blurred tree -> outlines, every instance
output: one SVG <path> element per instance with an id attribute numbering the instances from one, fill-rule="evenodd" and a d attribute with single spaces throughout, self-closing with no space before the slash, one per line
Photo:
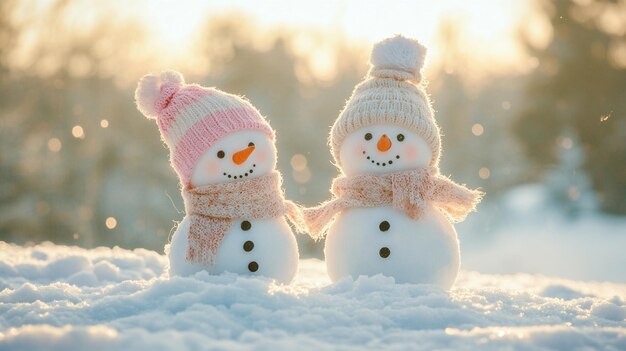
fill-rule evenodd
<path id="1" fill-rule="evenodd" d="M 491 196 L 498 192 L 529 180 L 525 170 L 527 162 L 510 132 L 512 120 L 510 116 L 517 107 L 523 80 L 520 76 L 509 74 L 492 74 L 483 76 L 479 80 L 469 76 L 476 73 L 475 63 L 463 53 L 463 42 L 459 38 L 464 29 L 460 20 L 449 17 L 440 24 L 438 32 L 438 44 L 443 58 L 428 71 L 433 78 L 429 83 L 428 89 L 432 96 L 436 113 L 435 117 L 442 129 L 443 152 L 441 158 L 442 173 L 450 174 L 458 181 L 474 186 L 480 186 Z"/>
<path id="2" fill-rule="evenodd" d="M 249 34 L 256 31 L 240 26 L 241 21 L 234 21 L 232 16 L 212 18 L 202 36 L 204 49 L 208 74 L 200 79 L 206 86 L 215 86 L 226 91 L 246 96 L 268 119 L 277 132 L 278 166 L 284 177 L 287 197 L 308 205 L 313 205 L 328 198 L 331 179 L 338 173 L 332 163 L 327 143 L 329 129 L 355 85 L 363 76 L 368 67 L 360 49 L 351 48 L 341 41 L 334 43 L 331 60 L 337 63 L 336 74 L 322 78 L 316 76 L 306 57 L 300 57 L 294 50 L 295 38 L 306 36 L 308 42 L 316 40 L 314 33 L 280 33 L 269 40 L 265 37 L 266 43 L 260 48 Z M 321 245 L 304 236 L 298 236 L 299 246 L 305 254 L 321 255 Z"/>
<path id="3" fill-rule="evenodd" d="M 132 85 L 120 85 L 120 78 L 147 70 L 145 62 L 132 55 L 115 55 L 116 52 L 131 52 L 145 45 L 141 30 L 128 23 L 115 21 L 101 13 L 94 22 L 78 31 L 65 18 L 76 11 L 79 1 L 57 1 L 20 24 L 11 22 L 16 6 L 3 5 L 0 9 L 0 71 L 0 171 L 0 239 L 21 243 L 47 240 L 90 247 L 99 245 L 148 248 L 161 251 L 174 220 L 180 220 L 183 215 L 176 176 L 169 166 L 167 150 L 161 142 L 155 122 L 143 118 L 134 106 L 133 89 L 138 77 L 131 79 Z M 251 24 L 244 28 L 236 16 L 207 21 L 210 25 L 202 37 L 204 51 L 196 52 L 205 58 L 207 65 L 186 79 L 247 96 L 269 119 L 278 133 L 279 165 L 285 176 L 285 186 L 289 197 L 310 204 L 327 198 L 330 180 L 336 173 L 326 143 L 328 128 L 367 67 L 360 50 L 339 43 L 330 58 L 339 74 L 318 78 L 306 60 L 293 49 L 297 33 L 264 33 L 262 46 L 254 35 L 260 31 Z M 28 30 L 32 35 L 22 61 L 13 59 L 24 43 L 18 35 Z M 320 246 L 301 236 L 300 243 L 305 252 L 320 254 Z M 294 155 L 305 156 L 307 164 L 294 166 L 291 160 Z"/>
<path id="4" fill-rule="evenodd" d="M 85 246 L 114 245 L 160 249 L 165 241 L 173 219 L 178 219 L 163 187 L 177 191 L 176 181 L 170 178 L 166 153 L 159 141 L 156 129 L 144 127 L 152 122 L 139 117 L 132 98 L 132 88 L 119 89 L 114 76 L 106 73 L 110 54 L 102 47 L 112 47 L 125 52 L 142 36 L 132 25 L 108 20 L 108 16 L 78 32 L 62 20 L 76 2 L 58 0 L 38 12 L 30 8 L 33 2 L 22 2 L 20 10 L 35 14 L 20 21 L 16 20 L 17 2 L 2 2 L 0 9 L 0 127 L 0 239 L 21 242 L 51 240 L 61 243 L 73 243 Z M 28 30 L 38 34 L 28 42 L 30 54 L 23 60 L 15 61 L 16 51 L 24 49 L 21 34 Z M 163 158 L 151 158 L 155 154 L 164 154 Z M 54 31 L 56 36 L 48 36 L 49 31 Z"/>
<path id="5" fill-rule="evenodd" d="M 535 163 L 537 175 L 542 174 L 544 170 L 554 168 L 559 161 L 560 150 L 580 147 L 584 155 L 583 168 L 590 177 L 601 209 L 610 213 L 626 214 L 626 36 L 626 1 L 596 0 L 583 1 L 559 0 L 542 2 L 541 11 L 549 19 L 553 34 L 551 40 L 545 48 L 526 40 L 529 52 L 539 60 L 539 66 L 528 84 L 526 109 L 519 114 L 515 127 L 515 132 L 522 142 L 529 157 Z M 571 193 L 576 194 L 576 189 L 569 189 Z M 574 132 L 573 138 L 567 135 Z"/>

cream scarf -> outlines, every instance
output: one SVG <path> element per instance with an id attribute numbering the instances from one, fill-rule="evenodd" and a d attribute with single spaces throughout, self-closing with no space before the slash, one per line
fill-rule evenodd
<path id="1" fill-rule="evenodd" d="M 345 209 L 352 208 L 378 207 L 389 206 L 404 212 L 411 218 L 415 219 L 421 216 L 427 203 L 431 202 L 453 221 L 457 222 L 463 220 L 469 212 L 473 210 L 484 194 L 480 191 L 469 189 L 463 185 L 459 185 L 448 178 L 438 173 L 437 169 L 430 167 L 425 167 L 417 169 L 378 175 L 371 174 L 348 177 L 342 176 L 334 179 L 332 186 L 333 199 L 317 207 L 304 210 L 304 216 L 310 235 L 316 239 L 322 238 L 334 219 L 335 215 Z"/>

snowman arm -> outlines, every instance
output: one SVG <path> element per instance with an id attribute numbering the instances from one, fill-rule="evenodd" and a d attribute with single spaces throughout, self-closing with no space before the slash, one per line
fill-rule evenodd
<path id="1" fill-rule="evenodd" d="M 321 240 L 325 235 L 334 220 L 335 216 L 345 208 L 349 207 L 349 204 L 343 199 L 333 199 L 313 208 L 304 209 L 303 214 L 307 230 L 312 238 L 316 240 Z"/>
<path id="2" fill-rule="evenodd" d="M 285 211 L 286 211 L 285 215 L 287 218 L 293 225 L 298 233 L 304 233 L 307 231 L 307 227 L 304 216 L 303 212 L 302 207 L 291 201 L 285 201 Z"/>
<path id="3" fill-rule="evenodd" d="M 445 176 L 440 175 L 436 178 L 433 192 L 433 196 L 432 200 L 438 208 L 442 210 L 453 222 L 461 222 L 471 212 L 475 210 L 476 206 L 481 200 L 484 194 L 482 191 L 468 188 L 464 185 L 457 184 Z"/>
<path id="4" fill-rule="evenodd" d="M 321 240 L 325 235 L 332 221 L 335 214 L 331 213 L 325 205 L 322 205 L 314 208 L 309 208 L 304 210 L 304 217 L 306 225 L 307 230 L 310 236 L 315 240 Z"/>

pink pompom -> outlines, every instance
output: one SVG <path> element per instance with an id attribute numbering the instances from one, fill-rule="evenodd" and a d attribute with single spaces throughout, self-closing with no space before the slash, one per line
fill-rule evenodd
<path id="1" fill-rule="evenodd" d="M 156 119 L 159 112 L 159 108 L 157 104 L 161 97 L 162 90 L 163 85 L 180 85 L 184 84 L 184 79 L 181 73 L 174 71 L 165 71 L 159 74 L 148 74 L 141 78 L 135 92 L 135 99 L 137 107 L 141 113 L 150 119 Z"/>

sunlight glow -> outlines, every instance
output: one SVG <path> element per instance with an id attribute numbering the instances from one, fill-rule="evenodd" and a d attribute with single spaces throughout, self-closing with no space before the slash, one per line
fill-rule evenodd
<path id="1" fill-rule="evenodd" d="M 149 22 L 149 28 L 158 28 L 159 40 L 169 46 L 181 46 L 181 41 L 185 41 L 185 39 L 191 37 L 198 26 L 202 25 L 209 13 L 206 8 L 203 10 L 199 10 L 208 2 L 193 1 L 179 2 L 181 1 L 159 0 L 150 0 L 150 6 L 146 6 L 142 9 L 147 10 L 142 15 L 148 18 L 153 16 L 158 20 Z"/>
<path id="2" fill-rule="evenodd" d="M 486 69 L 502 64 L 510 69 L 521 65 L 522 51 L 517 36 L 517 27 L 531 11 L 530 3 L 510 0 L 497 2 L 482 0 L 470 2 L 457 0 L 449 1 L 384 2 L 384 9 L 381 2 L 348 0 L 332 2 L 297 2 L 282 0 L 267 2 L 253 2 L 241 0 L 221 0 L 208 2 L 200 0 L 177 2 L 171 0 L 145 1 L 130 8 L 156 36 L 165 49 L 162 55 L 172 55 L 178 52 L 182 60 L 191 41 L 206 24 L 207 16 L 229 14 L 243 19 L 250 15 L 263 29 L 274 28 L 289 31 L 304 29 L 318 31 L 330 38 L 345 36 L 349 40 L 368 45 L 395 34 L 401 34 L 419 39 L 428 47 L 430 60 L 438 60 L 440 50 L 438 36 L 441 25 L 446 22 L 456 25 L 464 53 L 479 57 L 476 64 Z M 323 73 L 331 68 L 324 51 L 309 53 L 316 56 L 316 69 Z M 544 35 L 543 26 L 533 36 L 537 42 L 542 42 Z"/>

